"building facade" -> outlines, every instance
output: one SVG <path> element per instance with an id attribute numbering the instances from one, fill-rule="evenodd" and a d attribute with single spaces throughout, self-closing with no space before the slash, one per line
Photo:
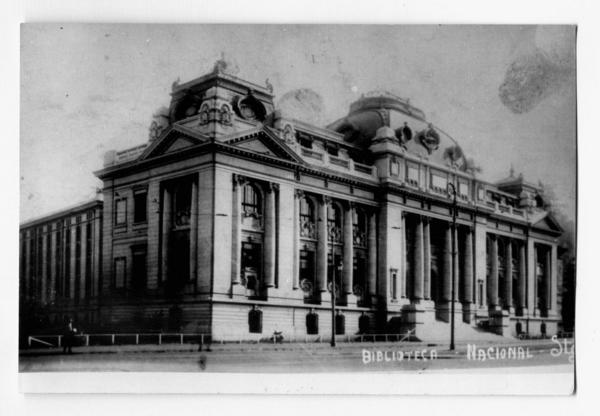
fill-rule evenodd
<path id="1" fill-rule="evenodd" d="M 56 281 L 69 281 L 69 302 L 49 305 L 52 314 L 89 313 L 90 325 L 117 330 L 162 330 L 212 334 L 214 339 L 262 338 L 280 330 L 290 338 L 326 335 L 331 331 L 331 289 L 336 291 L 338 333 L 395 333 L 413 329 L 418 338 L 428 339 L 447 327 L 454 293 L 456 320 L 463 327 L 479 327 L 503 335 L 556 333 L 558 319 L 557 241 L 562 229 L 544 207 L 543 190 L 513 172 L 501 182 L 491 183 L 478 177 L 477 169 L 456 141 L 428 122 L 424 113 L 405 100 L 387 93 L 372 93 L 352 103 L 349 114 L 326 127 L 312 126 L 274 108 L 272 90 L 230 75 L 221 61 L 211 73 L 183 84 L 173 84 L 170 108 L 154 118 L 149 142 L 128 150 L 107 152 L 103 169 L 95 173 L 103 182 L 103 203 L 86 206 L 93 233 L 67 213 L 61 219 L 72 227 L 57 237 L 43 237 L 60 229 L 53 217 L 21 226 L 22 297 L 35 292 L 37 302 L 46 305 L 65 291 Z M 94 248 L 91 262 L 87 256 L 90 237 Z M 456 206 L 456 228 L 452 228 L 453 207 Z"/>

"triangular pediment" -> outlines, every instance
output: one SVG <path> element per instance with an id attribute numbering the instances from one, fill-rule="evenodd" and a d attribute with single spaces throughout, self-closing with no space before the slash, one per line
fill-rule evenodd
<path id="1" fill-rule="evenodd" d="M 273 133 L 261 128 L 246 133 L 226 140 L 225 143 L 229 145 L 243 150 L 262 155 L 266 155 L 285 160 L 302 163 L 302 159 L 287 145 Z"/>
<path id="2" fill-rule="evenodd" d="M 544 217 L 533 223 L 533 228 L 540 230 L 550 231 L 555 232 L 561 233 L 563 230 L 559 223 L 554 219 L 552 215 L 548 213 Z"/>
<path id="3" fill-rule="evenodd" d="M 139 159 L 140 160 L 156 157 L 165 154 L 175 152 L 180 150 L 207 142 L 209 139 L 192 130 L 180 125 L 174 125 L 168 129 L 143 152 Z"/>
<path id="4" fill-rule="evenodd" d="M 258 153 L 271 155 L 272 157 L 276 155 L 259 139 L 254 138 L 240 143 L 236 146 L 238 147 Z"/>
<path id="5" fill-rule="evenodd" d="M 165 149 L 163 153 L 168 153 L 192 146 L 195 144 L 192 140 L 186 137 L 180 137 L 176 139 L 175 140 L 171 145 Z"/>

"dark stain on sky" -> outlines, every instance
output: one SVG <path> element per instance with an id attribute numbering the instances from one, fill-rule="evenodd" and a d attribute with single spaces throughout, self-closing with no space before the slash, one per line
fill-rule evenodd
<path id="1" fill-rule="evenodd" d="M 503 104 L 511 111 L 516 114 L 521 114 L 529 112 L 547 97 L 558 90 L 565 76 L 568 71 L 541 50 L 536 49 L 533 53 L 521 56 L 512 62 L 506 72 L 504 80 L 499 89 L 499 96 Z"/>

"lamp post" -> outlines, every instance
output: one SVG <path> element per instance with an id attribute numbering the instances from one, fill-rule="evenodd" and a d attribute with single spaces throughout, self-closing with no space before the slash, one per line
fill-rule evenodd
<path id="1" fill-rule="evenodd" d="M 451 263 L 451 321 L 450 350 L 455 350 L 455 288 L 456 274 L 455 270 L 456 254 L 456 217 L 457 211 L 456 188 L 453 183 L 448 183 L 448 193 L 452 195 L 453 199 L 452 208 L 452 212 L 451 255 L 452 256 Z"/>
<path id="2" fill-rule="evenodd" d="M 331 326 L 332 330 L 331 335 L 331 341 L 330 343 L 332 347 L 336 347 L 336 342 L 335 338 L 336 332 L 335 311 L 336 297 L 335 291 L 336 285 L 336 276 L 339 275 L 341 276 L 341 273 L 343 269 L 343 264 L 340 262 L 338 266 L 333 268 L 333 274 L 330 288 L 331 294 L 331 316 L 332 322 Z"/>

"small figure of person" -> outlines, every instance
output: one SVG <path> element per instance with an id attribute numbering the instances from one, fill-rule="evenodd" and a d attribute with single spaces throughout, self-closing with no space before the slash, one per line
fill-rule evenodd
<path id="1" fill-rule="evenodd" d="M 70 317 L 65 328 L 64 334 L 63 353 L 72 354 L 72 348 L 74 341 L 76 330 L 73 325 L 73 321 Z"/>

